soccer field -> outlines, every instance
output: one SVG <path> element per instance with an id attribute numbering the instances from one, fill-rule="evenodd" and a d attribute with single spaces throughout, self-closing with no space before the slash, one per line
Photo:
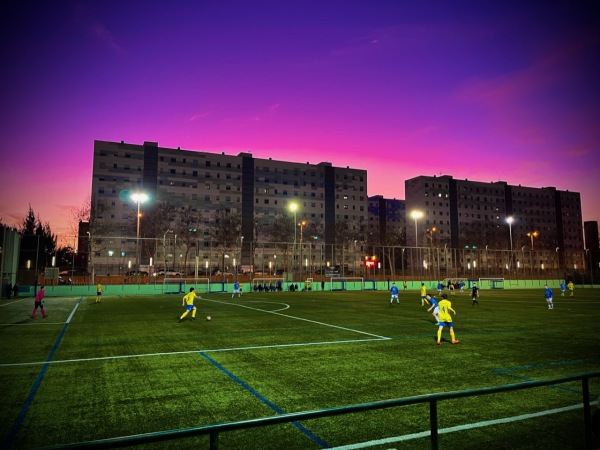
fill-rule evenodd
<path id="1" fill-rule="evenodd" d="M 451 296 L 458 345 L 451 345 L 448 331 L 444 329 L 442 346 L 435 345 L 437 327 L 416 291 L 400 292 L 400 304 L 390 304 L 388 291 L 250 293 L 234 299 L 228 294 L 202 294 L 196 320 L 177 321 L 182 312 L 181 295 L 133 296 L 105 296 L 98 305 L 93 297 L 51 297 L 46 300 L 47 319 L 30 319 L 33 298 L 0 302 L 0 367 L 2 448 L 33 448 L 228 422 L 427 394 L 474 389 L 600 371 L 600 345 L 596 342 L 600 311 L 600 289 L 578 289 L 574 297 L 555 296 L 555 309 L 547 310 L 543 290 L 480 290 L 479 306 L 471 306 L 470 294 Z M 584 449 L 583 415 L 580 382 L 448 401 L 439 403 L 440 448 L 486 449 Z M 313 449 L 320 448 L 419 449 L 430 448 L 428 404 L 421 404 L 220 434 L 219 443 L 221 449 Z M 145 448 L 210 448 L 207 435 L 141 446 Z M 600 396 L 600 379 L 590 383 L 592 400 Z"/>

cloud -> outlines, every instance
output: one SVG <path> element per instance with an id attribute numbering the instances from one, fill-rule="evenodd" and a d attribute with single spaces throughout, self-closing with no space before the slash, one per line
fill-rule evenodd
<path id="1" fill-rule="evenodd" d="M 120 54 L 124 52 L 123 48 L 117 43 L 111 31 L 107 29 L 104 25 L 98 22 L 96 22 L 91 25 L 91 31 L 94 36 L 111 49 Z"/>
<path id="2" fill-rule="evenodd" d="M 263 120 L 276 114 L 280 107 L 280 103 L 276 103 L 267 107 L 267 108 L 261 111 L 260 111 L 255 115 L 249 118 L 248 120 L 254 122 L 258 122 Z"/>
<path id="3" fill-rule="evenodd" d="M 192 116 L 189 120 L 191 122 L 198 120 L 204 119 L 210 116 L 210 113 L 208 112 L 204 112 L 200 113 L 197 113 Z"/>

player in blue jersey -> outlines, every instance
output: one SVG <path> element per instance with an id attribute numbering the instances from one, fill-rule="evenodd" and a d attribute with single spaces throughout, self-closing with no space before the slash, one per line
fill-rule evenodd
<path id="1" fill-rule="evenodd" d="M 560 285 L 561 295 L 562 296 L 566 295 L 565 294 L 566 289 L 566 285 L 564 281 L 561 281 Z"/>
<path id="2" fill-rule="evenodd" d="M 548 309 L 553 309 L 553 290 L 546 284 L 544 287 L 544 295 L 547 303 Z"/>
<path id="3" fill-rule="evenodd" d="M 439 306 L 437 300 L 433 297 L 429 295 L 427 295 L 427 299 L 430 303 L 431 304 L 430 308 L 427 309 L 427 312 L 431 312 L 433 310 L 432 314 L 435 319 L 435 324 L 439 326 Z"/>
<path id="4" fill-rule="evenodd" d="M 233 298 L 235 294 L 238 294 L 238 297 L 241 297 L 241 294 L 240 283 L 236 281 L 233 286 L 233 292 L 231 298 Z"/>
<path id="5" fill-rule="evenodd" d="M 395 299 L 399 304 L 399 292 L 398 288 L 395 284 L 395 282 L 394 281 L 390 290 L 391 293 L 390 304 L 391 305 Z"/>

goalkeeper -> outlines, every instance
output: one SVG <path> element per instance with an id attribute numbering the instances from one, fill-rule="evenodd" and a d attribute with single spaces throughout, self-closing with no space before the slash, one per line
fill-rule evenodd
<path id="1" fill-rule="evenodd" d="M 44 308 L 44 301 L 43 301 L 45 294 L 44 290 L 44 286 L 41 286 L 40 290 L 37 293 L 35 297 L 34 304 L 34 308 L 32 312 L 31 318 L 33 319 L 35 318 L 37 309 L 40 307 L 43 318 L 47 318 L 47 315 Z"/>

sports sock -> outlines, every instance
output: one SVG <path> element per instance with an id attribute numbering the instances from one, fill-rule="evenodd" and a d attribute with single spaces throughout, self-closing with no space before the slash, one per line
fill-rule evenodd
<path id="1" fill-rule="evenodd" d="M 437 342 L 440 342 L 441 340 L 441 336 L 442 330 L 443 329 L 439 328 L 437 334 Z"/>
<path id="2" fill-rule="evenodd" d="M 455 339 L 455 335 L 453 330 L 451 330 L 450 333 L 452 341 L 453 341 L 457 340 Z"/>

